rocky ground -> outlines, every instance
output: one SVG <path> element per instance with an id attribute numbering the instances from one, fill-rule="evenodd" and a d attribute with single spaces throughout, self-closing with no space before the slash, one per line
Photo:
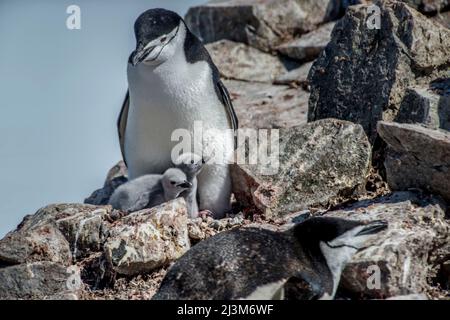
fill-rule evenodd
<path id="1" fill-rule="evenodd" d="M 283 231 L 307 216 L 319 214 L 361 220 L 383 219 L 389 221 L 389 229 L 381 234 L 370 247 L 359 252 L 345 269 L 337 295 L 338 299 L 450 299 L 450 225 L 449 221 L 450 185 L 450 8 L 448 0 L 379 1 L 381 29 L 369 29 L 367 25 L 369 1 L 307 0 L 227 0 L 191 8 L 186 17 L 187 24 L 203 40 L 220 70 L 231 95 L 242 128 L 280 128 L 280 169 L 276 175 L 263 175 L 258 165 L 232 165 L 234 208 L 227 218 L 220 220 L 209 218 L 188 220 L 184 200 L 178 199 L 160 206 L 126 215 L 106 205 L 111 192 L 128 178 L 122 161 L 111 169 L 102 188 L 96 191 L 82 204 L 64 204 L 50 205 L 25 218 L 17 228 L 0 241 L 0 299 L 148 299 L 152 297 L 170 264 L 197 243 L 224 230 L 253 226 Z M 375 289 L 367 287 L 368 266 L 378 266 L 381 271 L 381 285 Z"/>

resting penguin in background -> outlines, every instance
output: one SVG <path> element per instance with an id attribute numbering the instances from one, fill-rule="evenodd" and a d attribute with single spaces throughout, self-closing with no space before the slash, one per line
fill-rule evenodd
<path id="1" fill-rule="evenodd" d="M 361 249 L 369 238 L 387 227 L 387 223 L 383 221 L 373 221 L 368 223 L 327 217 L 313 217 L 302 222 L 285 232 L 274 232 L 269 230 L 252 228 L 242 228 L 221 233 L 197 244 L 179 259 L 168 271 L 158 291 L 152 299 L 195 299 L 199 300 L 210 299 L 226 300 L 233 299 L 273 299 L 286 298 L 298 298 L 291 295 L 296 291 L 295 284 L 306 283 L 307 291 L 304 295 L 309 299 L 332 299 L 336 292 L 342 271 L 357 250 Z"/>

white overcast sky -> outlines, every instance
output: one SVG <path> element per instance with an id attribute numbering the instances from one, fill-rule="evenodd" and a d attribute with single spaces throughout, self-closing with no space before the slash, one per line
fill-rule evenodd
<path id="1" fill-rule="evenodd" d="M 151 1 L 147 0 L 80 0 L 76 1 L 50 0 L 0 0 L 0 171 L 0 237 L 15 227 L 25 215 L 34 213 L 38 208 L 51 203 L 80 202 L 95 189 L 101 186 L 109 168 L 121 158 L 116 133 L 116 121 L 127 86 L 126 79 L 126 67 L 128 56 L 134 47 L 133 24 L 137 16 L 147 9 L 158 7 L 174 10 L 183 16 L 190 6 L 206 2 L 206 0 Z M 81 9 L 81 30 L 70 30 L 66 29 L 67 9 L 68 5 L 78 5 Z"/>

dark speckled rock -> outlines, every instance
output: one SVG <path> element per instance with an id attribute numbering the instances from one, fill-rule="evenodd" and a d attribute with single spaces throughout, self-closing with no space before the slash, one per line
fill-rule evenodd
<path id="1" fill-rule="evenodd" d="M 311 88 L 308 117 L 309 121 L 333 117 L 362 124 L 372 143 L 377 136 L 376 125 L 379 120 L 391 121 L 395 119 L 407 89 L 415 85 L 427 84 L 436 79 L 447 75 L 450 64 L 450 30 L 431 21 L 421 14 L 403 3 L 395 2 L 384 2 L 381 6 L 381 29 L 368 29 L 366 22 L 368 18 L 367 6 L 361 5 L 350 7 L 344 17 L 336 25 L 333 31 L 331 41 L 312 67 L 309 77 Z"/>
<path id="2" fill-rule="evenodd" d="M 211 1 L 203 5 L 190 8 L 185 18 L 186 22 L 190 29 L 206 43 L 214 42 L 223 39 L 227 39 L 248 44 L 263 51 L 269 51 L 285 40 L 289 39 L 295 34 L 304 33 L 313 29 L 318 25 L 338 17 L 340 10 L 341 1 L 329 0 L 228 0 L 224 1 Z"/>

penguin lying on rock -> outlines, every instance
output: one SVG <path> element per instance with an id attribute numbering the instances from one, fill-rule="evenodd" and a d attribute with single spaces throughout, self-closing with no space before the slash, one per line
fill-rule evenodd
<path id="1" fill-rule="evenodd" d="M 276 232 L 264 229 L 244 228 L 223 232 L 196 245 L 180 258 L 168 271 L 158 291 L 152 299 L 218 299 L 222 300 L 237 299 L 269 299 L 300 298 L 294 294 L 300 284 L 308 291 L 303 293 L 301 298 L 316 299 L 333 299 L 337 289 L 342 271 L 355 252 L 364 247 L 367 240 L 377 233 L 387 228 L 387 223 L 383 221 L 361 222 L 328 217 L 314 217 L 301 222 L 285 232 Z"/>

